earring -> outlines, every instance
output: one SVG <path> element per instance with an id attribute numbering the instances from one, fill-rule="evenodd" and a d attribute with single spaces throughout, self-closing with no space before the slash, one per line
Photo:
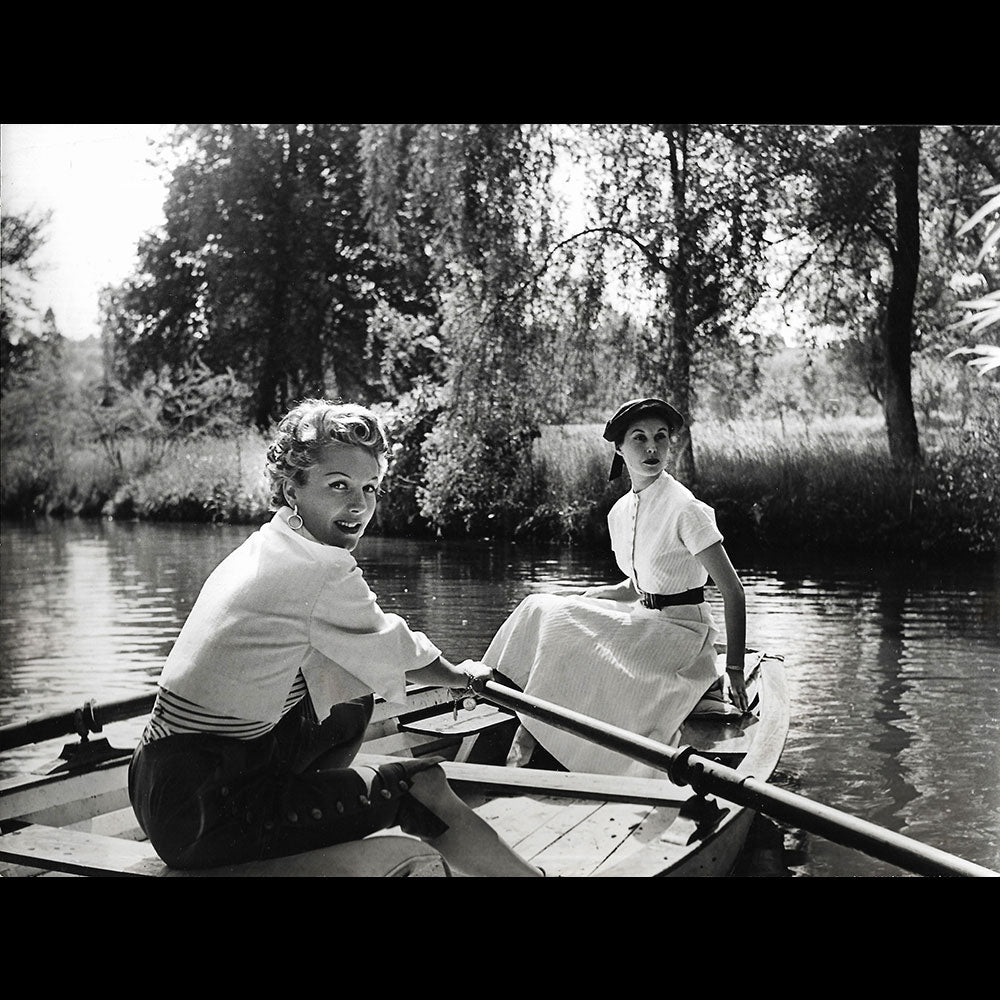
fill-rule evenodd
<path id="1" fill-rule="evenodd" d="M 289 527 L 294 530 L 298 530 L 302 528 L 304 523 L 302 518 L 298 512 L 297 503 L 293 507 L 293 512 L 289 517 L 287 522 Z M 297 519 L 297 523 L 293 525 L 293 519 Z"/>

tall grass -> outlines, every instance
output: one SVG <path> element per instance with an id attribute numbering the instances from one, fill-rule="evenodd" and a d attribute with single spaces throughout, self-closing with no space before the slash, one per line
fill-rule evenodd
<path id="1" fill-rule="evenodd" d="M 715 508 L 719 525 L 733 551 L 863 552 L 908 555 L 997 555 L 1000 551 L 1000 415 L 961 428 L 941 426 L 922 432 L 926 462 L 912 473 L 892 467 L 879 418 L 839 418 L 805 424 L 760 421 L 698 422 L 692 427 L 697 479 L 691 486 L 696 495 Z M 54 451 L 7 449 L 0 477 L 0 498 L 3 514 L 97 515 L 152 520 L 260 523 L 270 515 L 262 474 L 267 441 L 250 430 L 236 437 L 161 444 L 154 450 L 141 440 L 120 442 L 115 461 L 95 444 Z M 628 487 L 627 476 L 611 484 L 607 478 L 612 452 L 597 424 L 544 427 L 534 445 L 531 466 L 535 502 L 528 511 L 511 512 L 515 538 L 537 542 L 607 547 L 606 511 Z M 405 494 L 391 490 L 381 503 L 374 531 L 433 534 L 432 527 L 394 516 L 394 505 L 412 516 Z"/>
<path id="2" fill-rule="evenodd" d="M 253 431 L 224 439 L 204 438 L 171 444 L 160 462 L 154 467 L 120 485 L 104 510 L 110 515 L 161 521 L 203 521 L 233 523 L 250 523 L 264 520 L 268 515 L 268 495 L 263 476 L 267 441 Z"/>
<path id="3" fill-rule="evenodd" d="M 698 422 L 692 429 L 697 481 L 689 485 L 700 498 L 714 507 L 729 544 L 746 550 L 821 551 L 873 551 L 886 554 L 996 554 L 1000 549 L 1000 433 L 989 422 L 971 429 L 941 427 L 924 433 L 925 464 L 914 471 L 898 471 L 891 462 L 881 419 L 856 417 L 779 425 L 777 421 Z M 535 513 L 520 526 L 523 535 L 587 544 L 606 541 L 605 513 L 627 486 L 627 479 L 617 486 L 606 482 L 612 447 L 602 440 L 600 425 L 545 428 L 536 445 L 535 464 L 540 499 Z"/>
<path id="4" fill-rule="evenodd" d="M 4 515 L 99 516 L 152 520 L 251 523 L 267 518 L 267 498 L 262 475 L 267 442 L 260 434 L 250 431 L 225 439 L 205 438 L 168 442 L 137 438 L 118 441 L 113 455 L 96 443 L 85 443 L 50 451 L 21 448 L 5 449 L 0 485 L 0 502 Z"/>

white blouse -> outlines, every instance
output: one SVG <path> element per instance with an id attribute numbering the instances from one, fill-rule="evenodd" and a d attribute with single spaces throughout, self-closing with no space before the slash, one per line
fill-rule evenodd
<path id="1" fill-rule="evenodd" d="M 352 554 L 345 549 L 325 545 L 288 527 L 289 508 L 283 507 L 214 570 L 207 580 L 166 661 L 159 683 L 171 692 L 214 712 L 246 719 L 277 722 L 297 675 L 301 671 L 318 718 L 324 719 L 333 705 L 374 692 L 391 702 L 405 702 L 405 672 L 426 666 L 442 654 L 422 632 L 412 631 L 400 616 L 383 612 Z"/>
<path id="2" fill-rule="evenodd" d="M 694 496 L 689 489 L 664 471 L 656 481 L 638 493 L 631 490 L 617 501 L 607 516 L 612 547 L 618 566 L 640 592 L 661 594 L 673 594 L 706 585 L 708 573 L 694 555 L 724 538 L 716 525 L 714 510 Z"/>

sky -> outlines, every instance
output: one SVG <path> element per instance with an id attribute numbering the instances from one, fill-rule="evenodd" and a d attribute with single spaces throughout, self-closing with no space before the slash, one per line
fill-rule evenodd
<path id="1" fill-rule="evenodd" d="M 40 274 L 31 292 L 40 316 L 51 306 L 59 332 L 73 340 L 98 335 L 98 294 L 103 285 L 120 283 L 133 269 L 138 239 L 163 222 L 162 207 L 166 189 L 158 170 L 148 162 L 151 153 L 150 140 L 164 134 L 168 124 L 5 124 L 0 124 L 0 213 L 51 212 L 46 244 L 35 259 Z"/>

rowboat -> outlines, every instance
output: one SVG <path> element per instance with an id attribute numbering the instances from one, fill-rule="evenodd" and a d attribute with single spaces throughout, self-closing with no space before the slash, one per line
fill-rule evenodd
<path id="1" fill-rule="evenodd" d="M 413 686 L 403 707 L 377 703 L 359 761 L 377 764 L 403 756 L 438 755 L 454 790 L 516 850 L 552 877 L 652 877 L 725 876 L 731 872 L 744 846 L 756 810 L 695 789 L 665 769 L 662 778 L 632 778 L 571 772 L 540 766 L 503 766 L 517 723 L 516 711 L 557 713 L 557 724 L 602 726 L 595 720 L 579 720 L 555 706 L 497 702 L 527 697 L 492 681 L 477 693 L 474 706 L 456 711 L 448 691 Z M 0 782 L 0 875 L 6 877 L 39 875 L 199 877 L 214 876 L 456 876 L 433 848 L 394 829 L 362 840 L 286 858 L 197 872 L 171 871 L 158 859 L 138 826 L 127 798 L 126 773 L 132 747 L 113 748 L 105 738 L 90 739 L 108 720 L 148 713 L 152 697 L 117 706 L 113 716 L 91 704 L 65 716 L 0 728 L 0 751 L 27 739 L 50 739 L 55 730 L 79 734 L 79 742 L 66 747 L 56 766 Z M 778 763 L 790 722 L 782 659 L 761 653 L 747 653 L 746 675 L 753 708 L 745 716 L 723 706 L 693 714 L 683 725 L 681 751 L 665 747 L 672 755 L 732 769 L 737 777 L 768 781 Z M 629 733 L 625 743 L 643 742 Z"/>
<path id="2" fill-rule="evenodd" d="M 553 877 L 723 877 L 732 873 L 757 813 L 785 822 L 918 874 L 931 876 L 998 877 L 999 873 L 773 785 L 791 719 L 781 657 L 748 651 L 744 670 L 752 708 L 743 715 L 716 706 L 696 711 L 683 723 L 680 747 L 670 747 L 538 699 L 496 681 L 476 681 L 471 705 L 461 710 L 442 689 L 411 687 L 404 706 L 377 703 L 359 761 L 378 764 L 403 756 L 437 755 L 454 790 L 514 848 Z M 154 696 L 150 695 L 104 706 L 89 703 L 70 713 L 0 727 L 0 751 L 76 732 L 80 742 L 67 744 L 54 767 L 0 781 L 0 876 L 293 877 L 447 877 L 457 875 L 433 848 L 397 830 L 382 831 L 362 840 L 288 857 L 195 872 L 170 870 L 150 849 L 129 804 L 125 780 L 132 747 L 113 748 L 105 738 L 89 739 L 110 722 L 148 714 Z M 660 769 L 662 778 L 633 778 L 572 772 L 546 766 L 504 767 L 520 715 L 533 717 Z"/>

